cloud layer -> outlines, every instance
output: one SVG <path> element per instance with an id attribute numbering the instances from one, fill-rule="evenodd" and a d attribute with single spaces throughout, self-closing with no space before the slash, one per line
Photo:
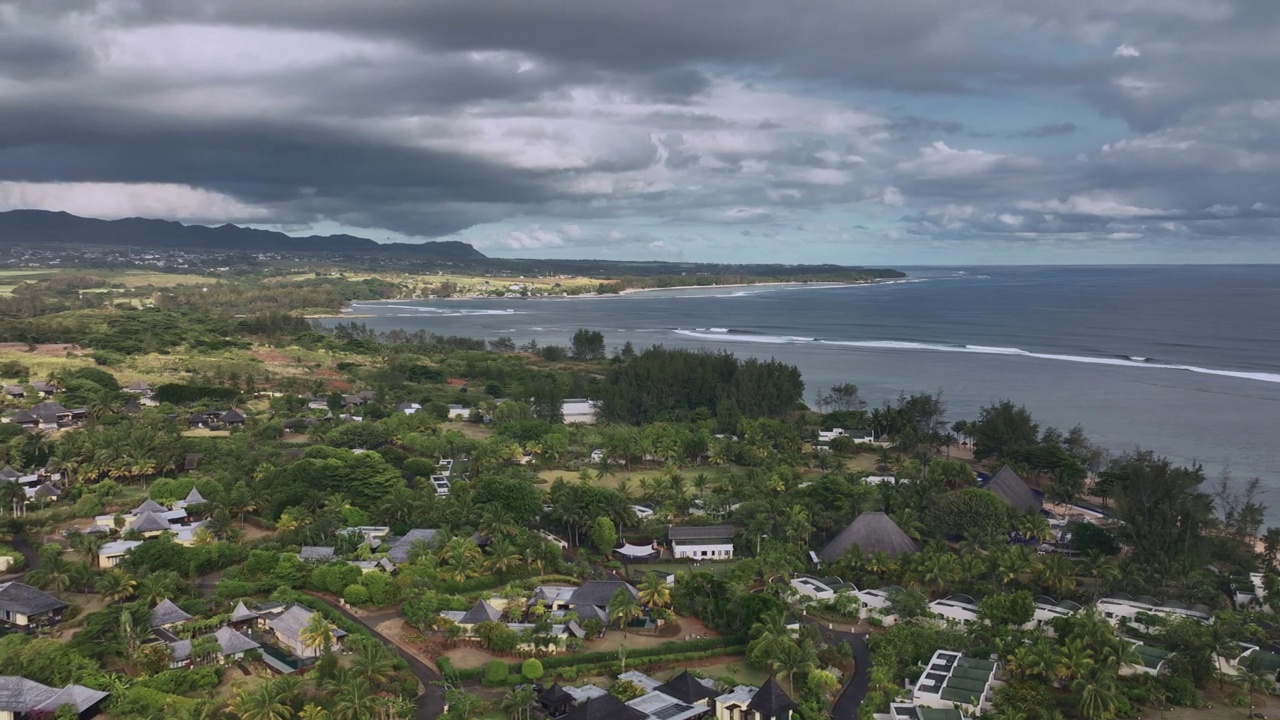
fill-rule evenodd
<path id="1" fill-rule="evenodd" d="M 1280 259 L 1274 238 L 1280 228 L 1280 4 L 1245 0 L 1012 0 L 776 3 L 771 0 L 625 3 L 572 0 L 506 2 L 369 0 L 218 0 L 0 0 L 0 208 L 43 207 L 102 217 L 143 215 L 199 222 L 248 222 L 284 228 L 355 230 L 379 239 L 459 237 L 495 254 L 576 256 L 863 262 L 1136 259 Z"/>

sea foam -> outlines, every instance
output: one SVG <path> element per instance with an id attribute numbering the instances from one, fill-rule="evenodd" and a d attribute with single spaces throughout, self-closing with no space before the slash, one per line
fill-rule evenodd
<path id="1" fill-rule="evenodd" d="M 689 330 L 679 329 L 673 331 L 681 336 L 727 342 L 736 342 L 766 344 L 802 344 L 807 343 L 874 350 L 897 350 L 943 352 L 1010 356 L 1088 364 L 1155 370 L 1181 371 L 1269 383 L 1280 383 L 1280 373 L 1230 370 L 1156 361 L 1140 357 L 1116 358 L 1037 352 L 1014 347 L 963 345 L 887 340 L 846 341 L 736 332 L 721 328 L 701 328 Z"/>

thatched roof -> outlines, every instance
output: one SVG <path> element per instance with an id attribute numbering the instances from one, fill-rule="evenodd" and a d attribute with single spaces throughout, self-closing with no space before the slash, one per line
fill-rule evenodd
<path id="1" fill-rule="evenodd" d="M 825 546 L 817 555 L 822 561 L 831 562 L 840 559 L 855 545 L 865 554 L 884 552 L 887 556 L 895 558 L 899 556 L 916 552 L 918 548 L 916 544 L 889 516 L 882 512 L 865 512 L 860 515 Z"/>
<path id="2" fill-rule="evenodd" d="M 987 483 L 984 488 L 994 494 L 1007 504 L 1016 510 L 1026 513 L 1035 513 L 1041 510 L 1043 501 L 1020 477 L 1012 468 L 1006 465 L 994 476 Z"/>

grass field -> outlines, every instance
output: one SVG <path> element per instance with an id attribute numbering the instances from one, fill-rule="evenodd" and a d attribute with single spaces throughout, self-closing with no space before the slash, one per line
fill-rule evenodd
<path id="1" fill-rule="evenodd" d="M 637 563 L 626 566 L 630 578 L 634 581 L 641 580 L 651 573 L 682 575 L 691 571 L 708 572 L 717 576 L 723 576 L 735 565 L 737 561 L 704 562 L 697 563 L 676 561 L 668 562 Z"/>
<path id="2" fill-rule="evenodd" d="M 624 479 L 629 482 L 633 492 L 637 490 L 641 478 L 647 477 L 657 481 L 664 471 L 660 469 L 649 469 L 622 471 L 596 478 L 595 468 L 589 468 L 592 478 L 590 483 L 602 487 L 617 488 Z M 713 484 L 746 469 L 729 465 L 717 466 L 707 465 L 684 468 L 681 472 L 687 483 L 691 483 L 694 476 L 705 473 Z M 540 479 L 550 482 L 562 476 L 567 481 L 576 481 L 578 473 L 570 470 L 545 470 L 538 473 Z M 691 486 L 689 492 L 694 492 Z"/>
<path id="3" fill-rule="evenodd" d="M 151 286 L 158 287 L 169 287 L 194 284 L 205 284 L 217 282 L 215 278 L 197 275 L 129 270 L 38 269 L 0 269 L 0 295 L 9 295 L 19 283 L 48 279 L 60 275 L 91 275 L 102 278 L 128 289 Z M 95 288 L 85 292 L 106 292 L 119 291 L 121 288 Z"/>

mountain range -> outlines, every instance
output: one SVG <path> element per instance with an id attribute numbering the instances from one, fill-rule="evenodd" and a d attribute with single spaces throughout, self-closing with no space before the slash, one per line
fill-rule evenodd
<path id="1" fill-rule="evenodd" d="M 345 235 L 295 237 L 283 233 L 226 224 L 214 227 L 184 224 L 174 221 L 138 218 L 107 220 L 79 217 L 68 213 L 39 210 L 14 210 L 0 213 L 0 245 L 30 245 L 39 244 L 92 245 L 149 249 L 179 249 L 200 252 L 249 252 L 318 253 L 368 255 L 399 255 L 416 259 L 458 262 L 485 260 L 486 256 L 467 243 L 452 241 L 425 242 L 420 244 L 400 243 L 379 243 L 369 239 Z"/>

